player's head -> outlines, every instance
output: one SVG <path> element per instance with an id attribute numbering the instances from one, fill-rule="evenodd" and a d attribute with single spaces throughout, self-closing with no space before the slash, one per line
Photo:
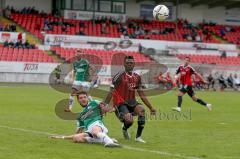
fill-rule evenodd
<path id="1" fill-rule="evenodd" d="M 88 104 L 88 96 L 87 92 L 83 91 L 81 92 L 79 92 L 77 98 L 79 103 L 82 107 L 86 107 Z"/>
<path id="2" fill-rule="evenodd" d="M 186 56 L 184 60 L 184 65 L 187 66 L 190 62 L 190 57 Z"/>
<path id="3" fill-rule="evenodd" d="M 80 49 L 77 49 L 76 55 L 76 59 L 79 60 L 81 60 L 81 57 L 83 53 L 82 53 Z"/>
<path id="4" fill-rule="evenodd" d="M 127 72 L 132 72 L 134 68 L 135 64 L 134 57 L 132 56 L 125 56 L 124 61 L 124 65 L 126 73 Z"/>

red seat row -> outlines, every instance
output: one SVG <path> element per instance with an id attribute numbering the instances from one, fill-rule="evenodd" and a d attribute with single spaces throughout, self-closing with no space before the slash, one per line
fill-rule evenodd
<path id="1" fill-rule="evenodd" d="M 54 63 L 57 61 L 55 60 L 54 60 L 52 56 L 50 56 L 45 52 L 41 50 L 35 49 L 26 49 L 8 48 L 0 47 L 0 61 L 15 61 L 32 62 L 41 62 Z"/>
<path id="2" fill-rule="evenodd" d="M 151 61 L 151 59 L 142 54 L 138 53 L 140 52 L 124 51 L 125 52 L 121 51 L 122 52 L 116 51 L 99 50 L 89 49 L 81 49 L 81 53 L 82 52 L 86 55 L 91 55 L 87 57 L 94 62 L 96 62 L 99 60 L 103 61 L 101 63 L 106 65 L 113 64 L 117 64 L 122 62 L 121 60 L 120 62 L 117 54 L 123 54 L 132 55 L 135 59 L 136 62 L 147 62 Z M 71 48 L 52 47 L 52 50 L 56 52 L 56 54 L 60 56 L 63 59 L 67 61 L 68 61 L 76 55 L 76 53 L 77 49 Z"/>
<path id="3" fill-rule="evenodd" d="M 119 37 L 123 34 L 122 33 L 118 31 L 118 26 L 117 24 L 111 25 L 106 25 L 106 28 L 107 34 L 102 33 L 101 31 L 102 25 L 100 24 L 93 24 L 93 22 L 88 20 L 81 21 L 79 20 L 73 20 L 65 19 L 64 21 L 63 17 L 57 18 L 53 16 L 49 15 L 45 18 L 41 17 L 41 15 L 31 15 L 15 13 L 11 15 L 11 19 L 39 38 L 43 40 L 43 34 L 42 36 L 41 32 L 44 27 L 44 20 L 47 18 L 50 22 L 53 21 L 57 22 L 62 21 L 68 22 L 74 25 L 75 26 L 68 27 L 66 32 L 62 32 L 61 26 L 53 26 L 53 30 L 51 31 L 46 31 L 46 33 L 51 34 L 59 34 L 76 35 L 80 30 L 81 29 L 85 34 L 89 36 L 112 37 Z M 176 23 L 172 22 L 162 21 L 156 21 L 154 20 L 147 23 L 143 20 L 135 19 L 130 19 L 126 22 L 128 23 L 133 22 L 137 23 L 141 27 L 150 31 L 154 29 L 161 30 L 162 32 L 165 28 L 169 27 L 172 28 L 176 28 Z M 180 41 L 188 41 L 182 37 L 184 33 L 189 33 L 192 31 L 189 29 L 183 28 L 179 28 L 174 32 L 176 33 L 168 33 L 165 35 L 157 34 L 159 35 L 150 35 L 149 38 L 155 40 Z M 219 41 L 213 38 L 209 41 L 205 41 L 203 36 L 203 42 L 217 43 L 221 43 Z M 135 31 L 131 28 L 127 27 L 128 33 L 131 34 Z M 80 27 L 80 22 L 84 23 L 85 27 L 83 28 Z M 137 38 L 141 39 L 145 38 L 143 36 L 138 36 Z M 202 30 L 199 30 L 199 33 L 201 37 L 202 35 Z M 40 26 L 40 30 L 36 29 L 38 24 Z"/>
<path id="4" fill-rule="evenodd" d="M 199 55 L 189 54 L 191 55 L 187 54 L 178 54 L 177 57 L 182 60 L 187 56 L 191 58 L 191 62 L 195 63 L 208 64 L 226 65 L 236 66 L 240 66 L 240 57 L 231 57 L 221 58 L 220 56 L 212 55 Z"/>
<path id="5" fill-rule="evenodd" d="M 204 26 L 204 28 L 209 30 L 219 36 L 225 40 L 229 41 L 228 42 L 236 44 L 240 46 L 240 27 L 238 26 L 222 25 L 216 25 L 214 26 Z M 236 31 L 226 31 L 227 26 L 228 27 L 233 29 Z M 225 36 L 222 36 L 221 34 L 221 30 L 222 28 L 225 32 Z"/>

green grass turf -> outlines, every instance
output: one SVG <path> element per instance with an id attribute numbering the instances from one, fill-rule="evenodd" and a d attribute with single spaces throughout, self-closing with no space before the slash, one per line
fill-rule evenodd
<path id="1" fill-rule="evenodd" d="M 171 112 L 171 107 L 176 105 L 176 92 L 172 91 L 162 95 L 150 97 L 148 98 L 158 110 L 162 113 L 157 120 L 151 120 L 147 121 L 144 132 L 143 137 L 147 142 L 146 144 L 137 143 L 132 139 L 135 135 L 137 126 L 136 121 L 133 127 L 129 130 L 132 136 L 130 141 L 124 140 L 121 133 L 121 124 L 116 118 L 114 114 L 108 114 L 105 118 L 105 123 L 109 130 L 109 135 L 119 140 L 120 143 L 129 147 L 110 149 L 105 148 L 101 145 L 83 144 L 76 144 L 69 141 L 55 140 L 49 139 L 47 135 L 6 128 L 5 126 L 30 130 L 61 134 L 73 134 L 76 125 L 74 121 L 65 121 L 58 118 L 54 112 L 55 103 L 60 100 L 68 97 L 70 95 L 57 92 L 46 85 L 9 85 L 0 84 L 0 158 L 3 159 L 55 159 L 78 158 L 86 159 L 95 158 L 109 159 L 122 158 L 146 158 L 150 159 L 157 158 L 171 159 L 192 157 L 213 159 L 224 158 L 229 159 L 240 158 L 240 116 L 240 94 L 236 92 L 197 92 L 198 96 L 214 105 L 213 112 L 208 112 L 204 107 L 192 102 L 188 96 L 185 96 L 183 100 L 183 110 L 184 116 L 179 117 L 180 114 Z M 74 111 L 80 110 L 80 106 L 75 104 Z M 137 148 L 136 151 L 128 148 Z M 177 116 L 177 120 L 172 116 Z"/>

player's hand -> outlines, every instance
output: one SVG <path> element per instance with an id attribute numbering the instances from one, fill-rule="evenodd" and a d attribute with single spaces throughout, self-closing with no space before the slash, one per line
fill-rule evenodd
<path id="1" fill-rule="evenodd" d="M 210 83 L 204 80 L 203 82 L 204 84 L 208 84 Z"/>
<path id="2" fill-rule="evenodd" d="M 113 107 L 112 106 L 109 110 L 110 114 L 112 112 L 115 112 L 117 110 Z"/>
<path id="3" fill-rule="evenodd" d="M 156 115 L 156 109 L 152 107 L 153 108 L 150 108 L 151 115 Z"/>

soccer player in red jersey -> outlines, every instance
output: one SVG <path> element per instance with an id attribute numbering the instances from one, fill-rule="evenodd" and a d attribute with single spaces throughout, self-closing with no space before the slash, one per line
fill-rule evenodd
<path id="1" fill-rule="evenodd" d="M 145 143 L 145 141 L 141 138 L 142 132 L 144 128 L 145 122 L 145 110 L 142 104 L 138 103 L 135 96 L 135 91 L 137 91 L 140 97 L 143 102 L 150 110 L 151 114 L 155 115 L 156 111 L 150 103 L 144 94 L 140 75 L 139 75 L 133 71 L 135 64 L 133 56 L 126 56 L 124 60 L 124 66 L 125 70 L 119 72 L 113 77 L 112 82 L 111 90 L 107 96 L 105 102 L 107 105 L 110 101 L 112 97 L 113 99 L 113 105 L 115 109 L 115 113 L 116 115 L 123 124 L 122 130 L 124 138 L 126 139 L 130 139 L 130 135 L 127 130 L 128 130 L 128 128 L 132 126 L 133 122 L 133 116 L 138 116 L 138 127 L 136 136 L 135 141 Z"/>
<path id="2" fill-rule="evenodd" d="M 182 96 L 186 93 L 191 97 L 193 101 L 197 102 L 202 105 L 207 107 L 210 112 L 212 109 L 212 105 L 205 102 L 197 97 L 196 96 L 193 90 L 192 85 L 192 77 L 193 73 L 194 75 L 199 77 L 203 83 L 207 83 L 200 74 L 195 71 L 189 64 L 190 63 L 190 59 L 189 57 L 185 57 L 185 60 L 184 65 L 180 65 L 176 72 L 176 78 L 179 78 L 179 84 L 178 101 L 178 107 L 171 108 L 174 110 L 180 112 L 181 110 L 182 100 Z M 178 77 L 177 75 L 179 74 L 180 76 Z"/>

